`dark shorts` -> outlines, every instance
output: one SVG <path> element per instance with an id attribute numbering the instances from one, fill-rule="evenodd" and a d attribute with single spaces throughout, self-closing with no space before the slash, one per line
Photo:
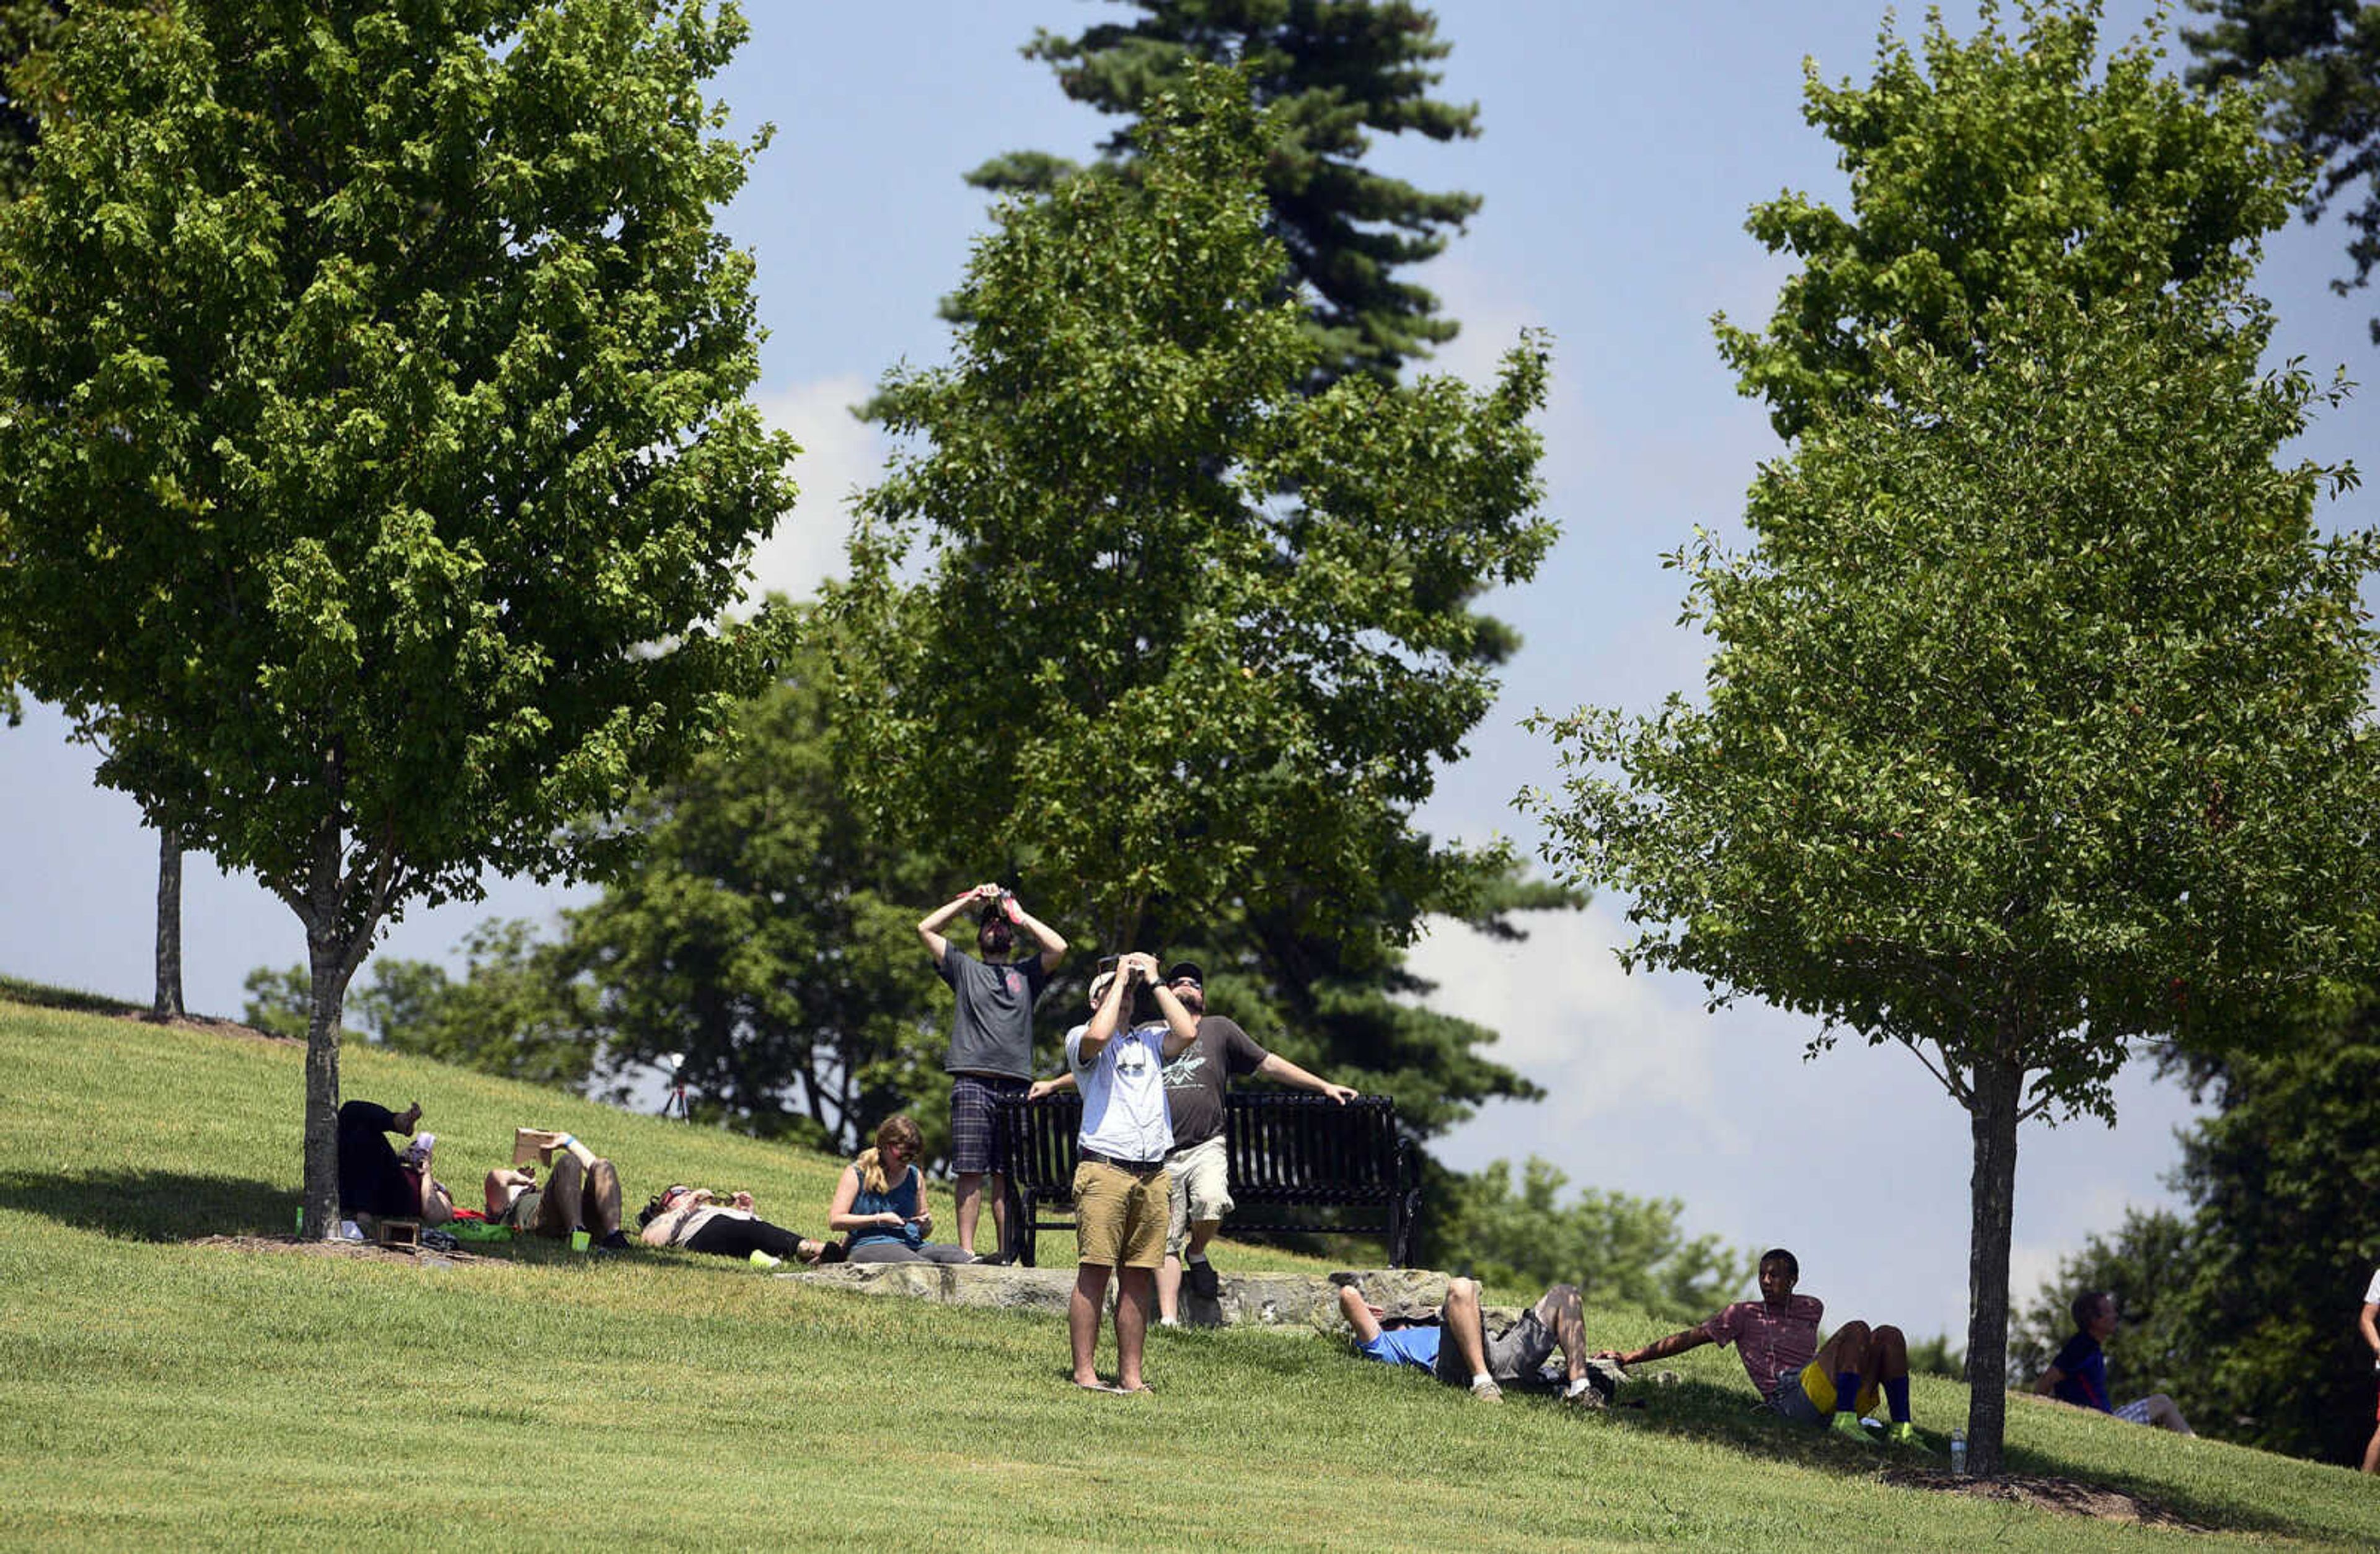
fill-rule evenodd
<path id="1" fill-rule="evenodd" d="M 953 1074 L 951 1106 L 952 1145 L 952 1169 L 955 1173 L 1005 1172 L 1005 1160 L 1001 1146 L 994 1102 L 1002 1098 L 1025 1096 L 1029 1087 L 1026 1080 L 972 1074 Z"/>
<path id="2" fill-rule="evenodd" d="M 1533 1306 L 1510 1327 L 1493 1335 L 1483 1334 L 1483 1354 L 1488 1375 L 1501 1386 L 1536 1378 L 1557 1345 L 1557 1336 L 1546 1327 Z M 1451 1332 L 1442 1336 L 1434 1373 L 1441 1381 L 1459 1387 L 1469 1386 L 1472 1378 Z"/>

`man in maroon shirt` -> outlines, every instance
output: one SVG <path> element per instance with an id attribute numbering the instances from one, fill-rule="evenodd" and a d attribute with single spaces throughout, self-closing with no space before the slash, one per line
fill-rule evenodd
<path id="1" fill-rule="evenodd" d="M 1906 1341 L 1899 1328 L 1849 1321 L 1822 1346 L 1817 1342 L 1824 1304 L 1813 1296 L 1794 1294 L 1799 1262 L 1791 1252 L 1779 1247 L 1762 1254 L 1757 1269 L 1762 1300 L 1731 1304 L 1698 1326 L 1665 1337 L 1633 1352 L 1604 1351 L 1597 1356 L 1628 1366 L 1685 1352 L 1706 1343 L 1735 1343 L 1750 1380 L 1773 1410 L 1789 1418 L 1827 1427 L 1868 1445 L 1871 1439 L 1858 1423 L 1861 1412 L 1877 1407 L 1880 1391 L 1891 1413 L 1886 1439 L 1895 1444 L 1915 1444 L 1910 1413 Z"/>

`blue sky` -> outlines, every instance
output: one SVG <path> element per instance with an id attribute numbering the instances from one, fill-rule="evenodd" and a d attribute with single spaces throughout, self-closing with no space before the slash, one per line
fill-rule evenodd
<path id="1" fill-rule="evenodd" d="M 1545 419 L 1550 513 L 1564 535 L 1536 580 L 1493 601 L 1526 637 L 1500 703 L 1423 817 L 1440 834 L 1537 840 L 1510 802 L 1520 786 L 1555 781 L 1551 751 L 1517 719 L 1586 702 L 1639 709 L 1699 682 L 1704 644 L 1674 625 L 1681 589 L 1658 561 L 1696 526 L 1732 528 L 1756 462 L 1781 451 L 1757 406 L 1739 398 L 1710 342 L 1711 312 L 1760 322 L 1788 270 L 1742 232 L 1747 207 L 1789 187 L 1840 199 L 1830 147 L 1801 120 L 1802 58 L 1814 55 L 1828 79 L 1866 75 L 1883 10 L 1860 5 L 1694 0 L 1656 7 L 1572 0 L 1442 0 L 1439 31 L 1455 45 L 1440 94 L 1482 104 L 1482 137 L 1459 145 L 1381 143 L 1374 162 L 1423 186 L 1479 191 L 1483 211 L 1421 278 L 1465 327 L 1437 365 L 1478 381 L 1523 326 L 1552 331 L 1556 384 Z M 1541 922 L 1524 947 L 1488 946 L 1458 929 L 1433 934 L 1415 964 L 1442 983 L 1434 1002 L 1504 1031 L 1502 1055 L 1553 1092 L 1543 1104 L 1494 1107 L 1442 1145 L 1456 1166 L 1542 1154 L 1580 1184 L 1682 1199 L 1690 1226 L 1742 1244 L 1791 1244 L 1835 1314 L 1965 1332 L 1967 1120 L 1906 1051 L 1850 1048 L 1804 1062 L 1809 1023 L 1754 1005 L 1708 1015 L 1693 983 L 1623 976 L 1610 959 L 1617 916 L 1602 903 Z M 805 592 L 839 555 L 844 495 L 873 479 L 885 450 L 844 411 L 891 362 L 939 360 L 947 346 L 934 303 L 956 281 L 987 208 L 960 175 L 1002 149 L 1084 153 L 1107 127 L 1016 51 L 1037 26 L 1069 31 L 1122 8 L 1095 0 L 933 0 L 865 7 L 750 0 L 756 38 L 718 86 L 743 126 L 772 121 L 777 136 L 725 225 L 759 255 L 766 407 L 803 443 L 801 505 L 757 559 L 761 584 Z M 21 730 L 0 732 L 0 972 L 145 998 L 155 855 L 128 802 L 91 787 L 89 754 L 67 746 L 59 719 L 39 709 Z M 2016 1231 L 2019 1296 L 2086 1232 L 2112 1227 L 2126 1205 L 2161 1202 L 2186 1099 L 2136 1073 L 2120 1087 L 2119 1126 L 2029 1127 L 2022 1144 Z M 187 891 L 188 996 L 197 1010 L 236 1015 L 247 969 L 303 957 L 296 918 L 247 880 L 226 880 L 194 857 Z M 2330 295 L 2345 239 L 2336 222 L 2278 236 L 2263 278 L 2284 320 L 2277 353 L 2362 372 L 2373 358 L 2363 322 L 2380 298 Z M 484 915 L 547 916 L 561 893 L 497 880 L 486 904 L 413 915 L 390 932 L 386 953 L 443 958 Z M 2380 407 L 2365 398 L 2316 429 L 2305 451 L 2333 460 L 2366 446 Z M 2114 4 L 2109 36 L 2130 35 L 2148 7 Z M 2373 522 L 2368 498 L 2333 508 L 2332 522 Z"/>

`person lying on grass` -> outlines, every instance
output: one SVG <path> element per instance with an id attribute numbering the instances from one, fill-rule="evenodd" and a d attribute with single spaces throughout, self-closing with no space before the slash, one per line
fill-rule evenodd
<path id="1" fill-rule="evenodd" d="M 923 1262 L 953 1264 L 973 1262 L 973 1255 L 961 1245 L 929 1242 L 933 1217 L 924 1202 L 922 1179 L 916 1161 L 922 1148 L 922 1134 L 913 1119 L 897 1114 L 882 1123 L 876 1132 L 874 1147 L 863 1152 L 841 1172 L 829 1212 L 829 1230 L 845 1232 L 848 1260 L 857 1264 Z"/>
<path id="2" fill-rule="evenodd" d="M 1798 1260 L 1790 1251 L 1778 1247 L 1763 1254 L 1757 1266 L 1761 1301 L 1733 1303 L 1696 1327 L 1675 1333 L 1632 1352 L 1603 1351 L 1597 1356 L 1630 1366 L 1711 1343 L 1735 1343 L 1748 1377 L 1769 1407 L 1788 1419 L 1828 1427 L 1864 1444 L 1873 1443 L 1859 1423 L 1860 1414 L 1877 1406 L 1879 1387 L 1891 1414 L 1886 1439 L 1896 1445 L 1916 1444 L 1911 1421 L 1906 1340 L 1899 1328 L 1849 1321 L 1821 1347 L 1817 1342 L 1824 1304 L 1814 1296 L 1797 1295 Z"/>
<path id="3" fill-rule="evenodd" d="M 583 1229 L 606 1251 L 625 1251 L 629 1244 L 622 1230 L 622 1190 L 616 1167 L 565 1131 L 516 1127 L 513 1167 L 492 1170 L 483 1181 L 483 1196 L 490 1221 L 519 1232 L 562 1240 Z M 550 1167 L 546 1185 L 540 1189 L 530 1161 L 541 1157 Z"/>
<path id="4" fill-rule="evenodd" d="M 1545 1365 L 1559 1346 L 1564 1362 L 1561 1386 L 1564 1401 L 1598 1408 L 1608 1401 L 1614 1378 L 1598 1374 L 1585 1347 L 1581 1297 L 1574 1285 L 1556 1283 L 1514 1323 L 1491 1336 L 1486 1332 L 1477 1281 L 1459 1276 L 1450 1281 L 1444 1306 L 1418 1319 L 1391 1318 L 1368 1302 L 1360 1285 L 1352 1280 L 1339 1287 L 1339 1305 L 1354 1334 L 1355 1354 L 1366 1359 L 1426 1370 L 1448 1386 L 1466 1387 L 1479 1402 L 1500 1402 L 1504 1386 L 1542 1379 Z"/>
<path id="5" fill-rule="evenodd" d="M 808 1264 L 844 1260 L 841 1245 L 805 1237 L 758 1217 L 751 1193 L 738 1189 L 723 1202 L 709 1190 L 675 1184 L 650 1200 L 638 1216 L 645 1244 L 747 1259 L 755 1255 L 775 1262 L 791 1257 Z"/>
<path id="6" fill-rule="evenodd" d="M 343 1103 L 336 1116 L 340 1215 L 366 1225 L 377 1220 L 418 1219 L 425 1228 L 443 1224 L 452 1219 L 452 1195 L 431 1173 L 431 1159 L 435 1135 L 415 1133 L 422 1112 L 418 1099 L 400 1114 L 377 1104 L 358 1099 Z M 412 1135 L 402 1159 L 386 1140 L 389 1133 Z"/>
<path id="7" fill-rule="evenodd" d="M 2156 1426 L 2187 1436 L 2195 1434 L 2176 1403 L 2168 1394 L 2156 1393 L 2111 1408 L 2104 1343 L 2119 1323 L 2118 1305 L 2112 1293 L 2092 1292 L 2078 1297 L 2070 1307 L 2077 1329 L 2034 1387 L 2036 1393 L 2051 1395 L 2065 1402 L 2107 1413 L 2131 1423 Z"/>

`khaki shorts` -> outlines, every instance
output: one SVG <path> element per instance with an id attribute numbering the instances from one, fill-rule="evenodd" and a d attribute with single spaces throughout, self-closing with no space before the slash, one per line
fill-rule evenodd
<path id="1" fill-rule="evenodd" d="M 1072 1182 L 1081 1264 L 1096 1266 L 1156 1269 L 1163 1258 L 1170 1187 L 1167 1172 L 1160 1168 L 1147 1177 L 1097 1161 L 1080 1161 Z"/>
<path id="2" fill-rule="evenodd" d="M 1168 1162 L 1170 1213 L 1165 1249 L 1167 1256 L 1180 1257 L 1185 1246 L 1190 1223 L 1223 1220 L 1235 1206 L 1229 1191 L 1226 1142 L 1220 1135 L 1172 1155 Z"/>

